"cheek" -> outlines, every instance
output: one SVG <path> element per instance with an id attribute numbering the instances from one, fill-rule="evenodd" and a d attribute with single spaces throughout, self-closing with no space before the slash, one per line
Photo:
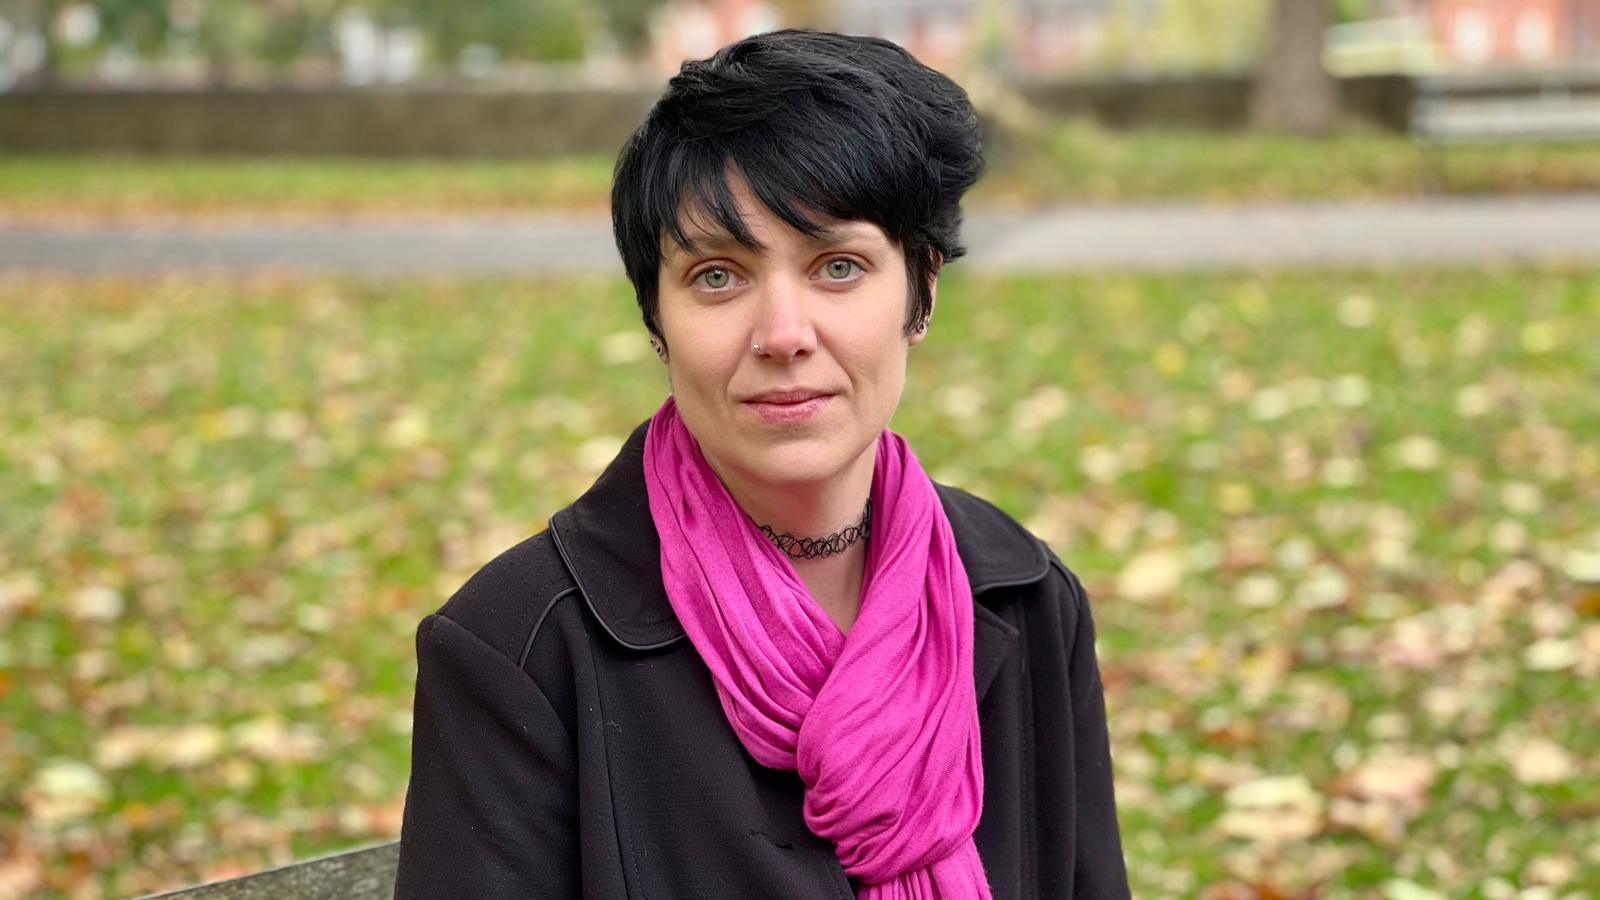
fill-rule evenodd
<path id="1" fill-rule="evenodd" d="M 675 339 L 669 336 L 671 350 L 669 368 L 674 393 L 715 400 L 725 394 L 741 361 L 737 353 L 738 345 L 734 338 L 720 335 L 711 328 L 685 326 Z"/>
<path id="2" fill-rule="evenodd" d="M 715 342 L 708 333 L 706 322 L 699 321 L 682 298 L 663 292 L 661 297 L 659 317 L 669 350 L 669 366 L 676 381 L 699 383 L 708 373 L 715 370 Z"/>
<path id="3" fill-rule="evenodd" d="M 860 390 L 877 402 L 892 404 L 898 396 L 904 381 L 906 358 L 906 350 L 900 338 L 897 319 L 892 323 L 886 321 L 869 330 L 856 328 L 843 335 L 835 344 L 840 362 Z"/>

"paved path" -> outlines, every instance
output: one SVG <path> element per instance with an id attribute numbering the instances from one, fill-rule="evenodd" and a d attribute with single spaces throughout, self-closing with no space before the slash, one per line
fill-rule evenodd
<path id="1" fill-rule="evenodd" d="M 1175 203 L 1064 207 L 1022 216 L 980 210 L 970 214 L 965 231 L 971 268 L 1011 271 L 1042 271 L 1085 268 L 1160 269 L 1264 265 L 1274 267 L 1515 261 L 1600 261 L 1600 193 L 1535 197 L 1449 198 L 1423 201 L 1309 202 L 1217 206 Z M 355 224 L 334 222 L 194 223 L 79 227 L 0 222 L 0 269 L 84 272 L 289 269 L 384 274 L 420 272 L 449 273 L 622 272 L 606 217 L 597 216 L 519 215 L 392 219 Z"/>

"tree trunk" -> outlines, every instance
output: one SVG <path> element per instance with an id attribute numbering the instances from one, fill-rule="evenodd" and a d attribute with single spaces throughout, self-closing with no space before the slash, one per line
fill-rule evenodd
<path id="1" fill-rule="evenodd" d="M 1323 37 L 1331 21 L 1331 0 L 1274 0 L 1273 22 L 1269 34 L 1269 43 L 1258 70 L 1251 98 L 1250 122 L 1256 129 L 1301 134 L 1325 134 L 1335 126 L 1339 117 L 1338 84 L 1324 67 L 1322 60 Z"/>

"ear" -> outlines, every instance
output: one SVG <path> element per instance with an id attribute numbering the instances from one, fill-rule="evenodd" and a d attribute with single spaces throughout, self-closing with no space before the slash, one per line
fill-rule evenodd
<path id="1" fill-rule="evenodd" d="M 932 264 L 928 278 L 928 288 L 930 300 L 928 318 L 930 323 L 937 301 L 937 284 L 939 272 L 942 267 L 943 259 L 939 251 L 930 248 L 929 252 L 932 258 Z M 927 330 L 919 332 L 915 331 L 908 337 L 908 345 L 913 346 L 920 343 L 927 336 Z"/>

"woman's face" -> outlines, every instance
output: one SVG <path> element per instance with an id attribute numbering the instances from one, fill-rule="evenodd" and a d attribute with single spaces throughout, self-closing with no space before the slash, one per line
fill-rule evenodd
<path id="1" fill-rule="evenodd" d="M 740 214 L 763 249 L 751 252 L 725 233 L 695 230 L 708 216 L 693 218 L 689 233 L 698 248 L 690 254 L 669 239 L 664 240 L 659 287 L 659 321 L 666 346 L 671 387 L 681 416 L 718 473 L 773 486 L 823 482 L 855 464 L 870 467 L 875 439 L 888 424 L 903 390 L 907 349 L 924 335 L 901 333 L 909 305 L 904 253 L 877 225 L 864 221 L 834 221 L 828 234 L 813 239 L 774 216 L 736 174 L 729 180 Z"/>

